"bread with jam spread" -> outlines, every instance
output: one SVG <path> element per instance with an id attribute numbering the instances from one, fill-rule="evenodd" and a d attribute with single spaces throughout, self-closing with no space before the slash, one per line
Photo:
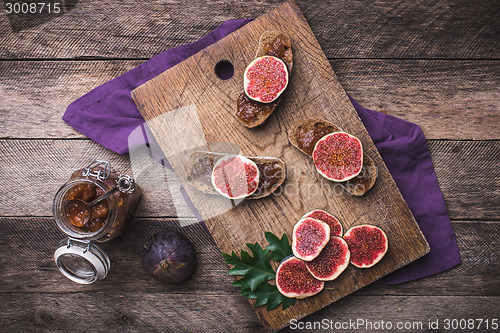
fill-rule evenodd
<path id="1" fill-rule="evenodd" d="M 263 124 L 276 108 L 282 99 L 282 95 L 272 102 L 270 103 L 261 103 L 248 98 L 243 91 L 238 98 L 236 108 L 236 117 L 241 124 L 248 128 L 253 128 Z M 293 65 L 293 57 L 290 37 L 282 32 L 274 31 L 266 31 L 261 35 L 255 58 L 267 55 L 280 58 L 286 65 L 290 77 Z"/>
<path id="2" fill-rule="evenodd" d="M 211 182 L 211 174 L 213 167 L 219 159 L 227 156 L 227 154 L 199 151 L 191 154 L 186 163 L 187 182 L 200 191 L 207 194 L 220 195 L 213 186 Z M 259 184 L 256 191 L 245 199 L 259 199 L 267 196 L 271 194 L 282 185 L 286 178 L 286 170 L 284 162 L 281 159 L 273 157 L 251 157 L 245 156 L 257 164 L 260 172 Z"/>
<path id="3" fill-rule="evenodd" d="M 307 156 L 311 158 L 316 142 L 322 137 L 330 133 L 342 131 L 342 129 L 335 124 L 319 118 L 311 118 L 297 121 L 293 124 L 288 136 L 291 144 Z M 345 189 L 349 193 L 356 196 L 361 196 L 371 189 L 375 183 L 377 176 L 377 169 L 373 160 L 363 151 L 363 167 L 360 175 L 350 180 L 342 182 L 339 182 Z"/>

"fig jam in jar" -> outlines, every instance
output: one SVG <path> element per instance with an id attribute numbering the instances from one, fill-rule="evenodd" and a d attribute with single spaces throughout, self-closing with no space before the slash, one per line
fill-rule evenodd
<path id="1" fill-rule="evenodd" d="M 110 163 L 106 161 L 95 161 L 82 169 L 76 170 L 56 194 L 53 203 L 53 214 L 58 227 L 69 237 L 60 242 L 54 254 L 54 259 L 58 268 L 65 276 L 78 283 L 87 284 L 103 279 L 109 271 L 110 263 L 108 256 L 95 244 L 109 241 L 124 233 L 141 196 L 141 192 L 131 177 L 126 175 L 118 175 L 112 171 Z M 90 207 L 86 206 L 96 200 L 100 201 Z M 103 195 L 108 196 L 102 199 Z"/>

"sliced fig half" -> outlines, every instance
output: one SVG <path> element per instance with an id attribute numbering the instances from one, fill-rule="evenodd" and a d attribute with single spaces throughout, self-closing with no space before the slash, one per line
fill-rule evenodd
<path id="1" fill-rule="evenodd" d="M 220 159 L 216 162 L 212 171 L 212 184 L 218 193 L 230 199 L 241 199 L 249 196 L 257 190 L 259 178 L 259 170 L 255 162 L 241 155 L 229 155 Z"/>
<path id="2" fill-rule="evenodd" d="M 313 151 L 312 156 L 316 169 L 321 175 L 330 180 L 338 182 L 346 181 L 355 177 L 361 172 L 363 164 L 363 151 L 361 141 L 356 137 L 345 132 L 336 132 L 325 135 L 317 142 Z"/>
<path id="3" fill-rule="evenodd" d="M 315 146 L 319 139 L 330 133 L 342 131 L 339 127 L 332 123 L 319 118 L 309 118 L 300 120 L 294 123 L 289 133 L 289 139 L 290 143 L 303 153 L 312 158 L 312 154 Z M 365 153 L 363 153 L 363 166 L 361 172 L 355 177 L 343 182 L 338 183 L 349 193 L 356 196 L 361 196 L 371 189 L 375 183 L 377 176 L 377 168 L 371 158 Z"/>
<path id="4" fill-rule="evenodd" d="M 284 61 L 277 57 L 271 56 L 263 56 L 255 59 L 246 67 L 244 74 L 244 90 L 246 95 L 252 100 L 263 103 L 271 103 L 279 97 L 287 87 L 289 79 L 288 70 Z"/>
<path id="5" fill-rule="evenodd" d="M 298 121 L 293 124 L 288 136 L 291 144 L 308 156 L 311 157 L 315 146 L 319 139 L 330 133 L 342 131 L 341 128 L 332 123 L 319 118 L 310 118 L 308 119 L 303 119 Z"/>
<path id="6" fill-rule="evenodd" d="M 285 259 L 280 263 L 276 272 L 276 285 L 280 293 L 287 297 L 301 299 L 315 295 L 324 289 L 324 282 L 317 279 L 307 270 L 305 262 L 293 256 Z"/>
<path id="7" fill-rule="evenodd" d="M 350 253 L 347 242 L 343 238 L 336 236 L 332 236 L 329 241 L 318 256 L 313 261 L 306 262 L 306 266 L 309 271 L 316 279 L 324 281 L 330 281 L 335 279 L 346 269 L 349 264 L 350 258 Z"/>
<path id="8" fill-rule="evenodd" d="M 355 266 L 359 268 L 367 268 L 371 267 L 380 261 L 386 253 L 388 249 L 388 240 L 386 235 L 383 230 L 378 227 L 371 225 L 359 225 L 351 228 L 347 231 L 344 237 L 349 247 L 351 253 L 350 262 Z"/>
<path id="9" fill-rule="evenodd" d="M 341 224 L 339 220 L 332 215 L 322 210 L 313 210 L 303 216 L 303 218 L 307 218 L 308 217 L 316 219 L 324 222 L 328 224 L 330 228 L 330 235 L 333 236 L 342 236 L 343 232 L 343 229 Z"/>
<path id="10" fill-rule="evenodd" d="M 296 257 L 305 261 L 310 261 L 317 257 L 328 242 L 330 238 L 330 228 L 327 223 L 311 218 L 301 218 L 295 225 L 293 229 L 292 242 L 292 252 Z"/>

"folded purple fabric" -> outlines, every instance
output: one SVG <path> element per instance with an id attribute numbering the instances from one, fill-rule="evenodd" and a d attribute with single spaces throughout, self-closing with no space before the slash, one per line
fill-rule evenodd
<path id="1" fill-rule="evenodd" d="M 455 237 L 433 167 L 426 140 L 420 128 L 415 124 L 378 112 L 364 108 L 351 98 L 351 101 L 363 122 L 431 247 L 431 252 L 420 259 L 383 278 L 382 282 L 392 284 L 405 282 L 442 272 L 460 263 L 460 257 Z M 225 22 L 209 34 L 196 42 L 167 50 L 126 73 L 94 89 L 69 105 L 63 117 L 66 122 L 74 128 L 104 146 L 120 154 L 128 153 L 129 146 L 129 134 L 145 122 L 129 94 L 133 89 L 239 28 L 252 20 L 235 20 Z"/>

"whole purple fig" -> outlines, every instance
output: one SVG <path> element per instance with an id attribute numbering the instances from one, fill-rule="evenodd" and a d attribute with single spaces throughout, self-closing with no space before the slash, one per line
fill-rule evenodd
<path id="1" fill-rule="evenodd" d="M 171 230 L 167 230 L 154 234 L 145 245 L 142 251 L 142 263 L 145 270 L 151 275 L 160 281 L 166 283 L 178 283 L 187 279 L 194 271 L 196 267 L 196 251 L 192 242 L 184 234 Z"/>

